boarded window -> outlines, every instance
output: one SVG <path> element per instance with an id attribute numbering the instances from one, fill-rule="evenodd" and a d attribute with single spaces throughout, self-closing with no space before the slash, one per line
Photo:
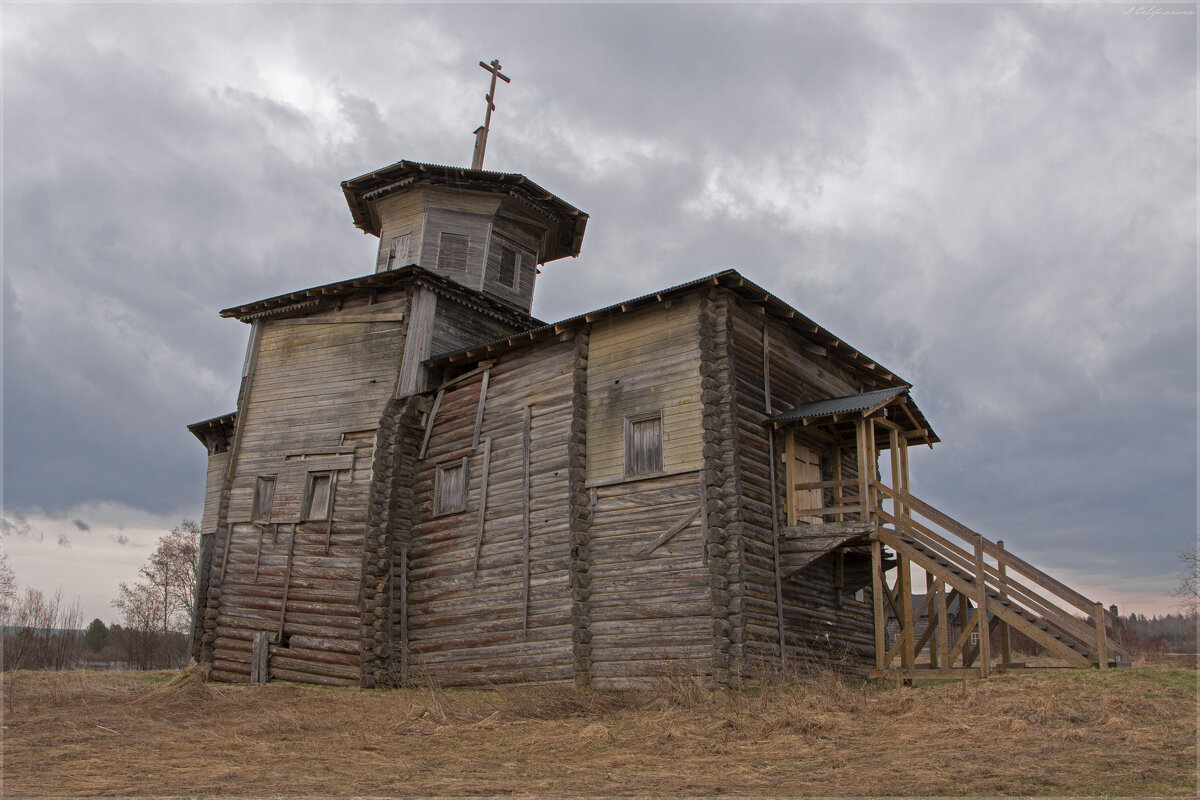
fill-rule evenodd
<path id="1" fill-rule="evenodd" d="M 661 411 L 657 411 L 652 414 L 635 417 L 625 418 L 625 475 L 632 476 L 657 473 L 663 471 L 663 451 Z"/>
<path id="2" fill-rule="evenodd" d="M 392 238 L 390 244 L 387 259 L 387 263 L 385 269 L 395 269 L 411 263 L 410 252 L 410 245 L 412 238 L 412 234 L 404 234 Z"/>
<path id="3" fill-rule="evenodd" d="M 466 504 L 468 465 L 468 459 L 464 457 L 460 460 L 444 464 L 438 466 L 435 476 L 435 502 L 434 515 L 440 515 L 464 511 Z"/>
<path id="4" fill-rule="evenodd" d="M 253 520 L 257 521 L 269 519 L 271 511 L 275 486 L 275 476 L 258 476 L 256 483 L 253 511 Z"/>
<path id="5" fill-rule="evenodd" d="M 310 520 L 328 519 L 332 495 L 332 473 L 324 472 L 320 473 L 309 473 L 308 484 L 302 518 Z"/>
<path id="6" fill-rule="evenodd" d="M 446 232 L 440 234 L 437 266 L 440 271 L 466 271 L 469 246 L 469 238 L 464 235 Z"/>

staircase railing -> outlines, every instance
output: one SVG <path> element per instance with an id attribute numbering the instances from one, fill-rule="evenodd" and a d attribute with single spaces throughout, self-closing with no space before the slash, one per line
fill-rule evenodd
<path id="1" fill-rule="evenodd" d="M 1077 666 L 1090 666 L 1094 661 L 1103 669 L 1112 655 L 1128 655 L 1120 643 L 1118 619 L 1101 604 L 1090 599 L 916 497 L 904 491 L 874 481 L 872 487 L 879 499 L 892 500 L 892 514 L 884 510 L 881 502 L 873 503 L 879 540 L 960 594 L 960 607 L 965 611 L 967 597 L 976 604 L 975 612 L 983 623 L 978 626 L 983 675 L 987 673 L 990 656 L 987 640 L 990 623 L 1018 629 L 1056 655 Z M 955 650 L 960 653 L 964 645 L 961 640 Z M 911 662 L 911 648 L 906 660 Z"/>

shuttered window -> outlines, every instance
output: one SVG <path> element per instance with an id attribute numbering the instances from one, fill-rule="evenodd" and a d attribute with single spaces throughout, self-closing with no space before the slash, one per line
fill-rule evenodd
<path id="1" fill-rule="evenodd" d="M 437 266 L 440 271 L 466 271 L 469 247 L 469 238 L 465 235 L 446 232 L 440 234 Z"/>
<path id="2" fill-rule="evenodd" d="M 464 457 L 460 460 L 439 465 L 435 475 L 435 505 L 434 512 L 435 516 L 459 512 L 465 510 L 466 502 L 468 466 L 468 459 Z"/>
<path id="3" fill-rule="evenodd" d="M 630 476 L 653 474 L 663 471 L 663 451 L 661 411 L 657 411 L 652 414 L 626 418 L 625 423 L 625 475 Z"/>
<path id="4" fill-rule="evenodd" d="M 332 493 L 331 492 L 332 474 L 328 472 L 309 474 L 305 503 L 302 518 L 308 520 L 320 520 L 328 518 Z"/>
<path id="5" fill-rule="evenodd" d="M 253 511 L 253 521 L 267 520 L 270 516 L 275 485 L 275 476 L 259 476 L 256 481 Z"/>

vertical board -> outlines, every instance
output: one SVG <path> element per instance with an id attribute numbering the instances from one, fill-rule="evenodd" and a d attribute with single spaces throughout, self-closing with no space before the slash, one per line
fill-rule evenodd
<path id="1" fill-rule="evenodd" d="M 417 511 L 409 553 L 407 630 L 412 680 L 432 679 L 444 685 L 530 681 L 574 681 L 571 618 L 568 457 L 567 445 L 572 419 L 574 344 L 552 340 L 503 356 L 491 367 L 485 407 L 480 426 L 479 450 L 474 449 L 474 433 L 483 373 L 446 389 L 434 424 L 424 460 L 418 465 L 415 490 Z M 439 466 L 469 456 L 468 494 L 464 512 L 438 516 L 433 513 L 434 477 Z M 479 523 L 485 481 L 487 494 L 481 541 Z M 525 406 L 528 410 L 528 465 L 525 458 L 526 427 Z M 477 567 L 474 560 L 477 541 L 480 545 Z M 483 458 L 483 448 L 490 447 L 490 458 Z"/>

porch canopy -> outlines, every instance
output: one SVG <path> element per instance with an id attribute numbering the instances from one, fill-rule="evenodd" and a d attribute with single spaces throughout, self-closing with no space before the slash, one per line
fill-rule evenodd
<path id="1" fill-rule="evenodd" d="M 897 427 L 909 444 L 926 444 L 930 446 L 940 441 L 909 394 L 911 386 L 901 385 L 859 394 L 804 403 L 766 420 L 776 429 L 791 427 L 812 428 L 831 437 L 835 441 L 855 441 L 857 428 L 856 421 L 870 418 L 886 420 Z M 883 425 L 875 428 L 876 446 L 888 447 L 889 432 Z"/>

